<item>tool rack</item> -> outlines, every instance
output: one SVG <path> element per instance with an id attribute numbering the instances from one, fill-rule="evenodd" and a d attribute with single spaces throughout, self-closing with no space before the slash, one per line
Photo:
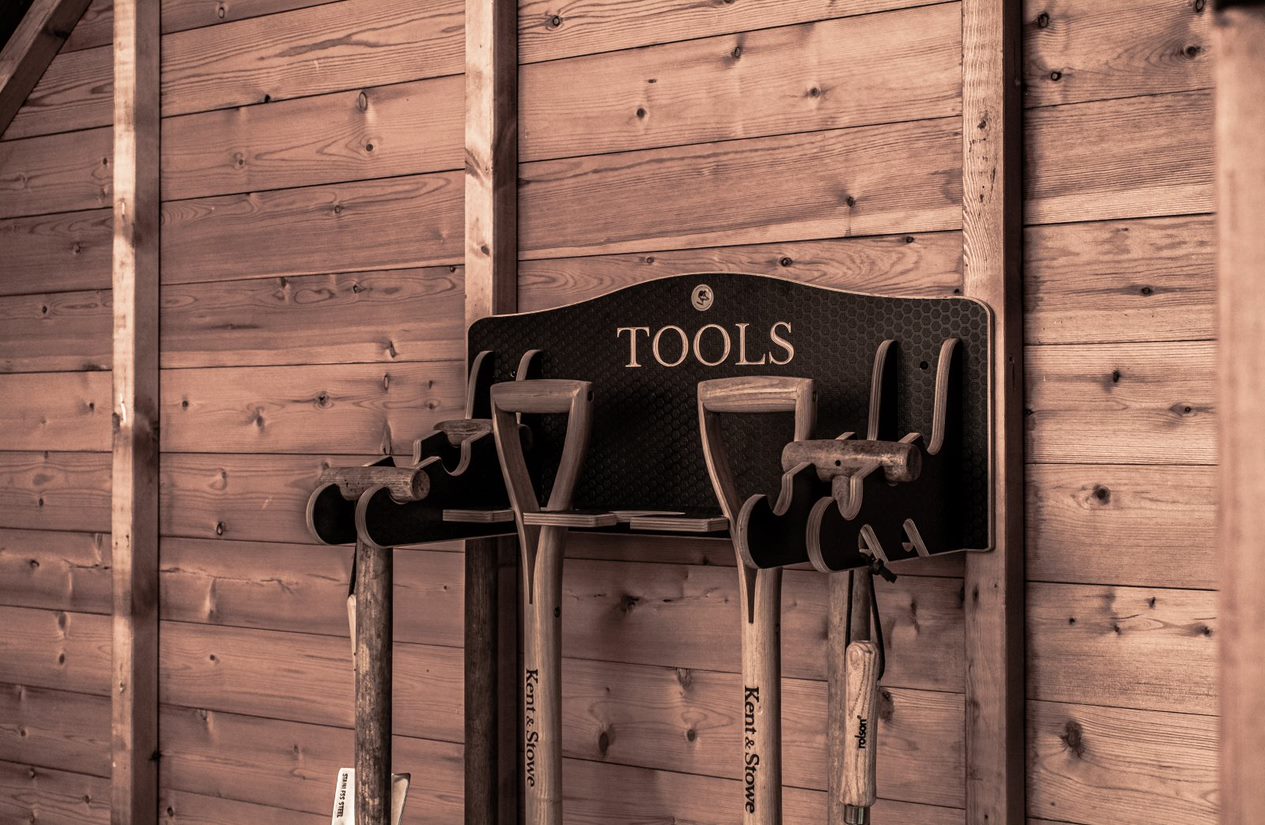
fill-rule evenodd
<path id="1" fill-rule="evenodd" d="M 467 331 L 470 357 L 465 418 L 442 423 L 416 443 L 412 462 L 398 466 L 390 456 L 366 467 L 331 468 L 310 498 L 308 514 L 312 534 L 325 543 L 356 543 L 353 622 L 357 669 L 356 822 L 390 822 L 390 554 L 392 546 L 517 534 L 523 559 L 522 779 L 527 822 L 561 823 L 560 662 L 562 565 L 569 530 L 711 537 L 732 542 L 738 559 L 744 618 L 744 754 L 744 822 L 780 823 L 780 673 L 778 637 L 781 569 L 803 562 L 831 575 L 861 570 L 856 595 L 870 600 L 869 573 L 903 560 L 994 547 L 993 319 L 987 304 L 966 298 L 892 298 L 850 293 L 760 276 L 706 274 L 657 279 L 559 309 L 478 319 Z M 873 780 L 849 802 L 849 822 L 864 822 Z M 872 654 L 868 626 L 856 619 L 848 642 L 859 642 L 857 657 Z M 856 658 L 855 672 L 872 671 L 872 663 Z"/>

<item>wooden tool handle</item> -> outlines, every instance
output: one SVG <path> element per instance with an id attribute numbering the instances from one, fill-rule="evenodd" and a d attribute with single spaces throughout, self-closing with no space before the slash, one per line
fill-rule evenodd
<path id="1" fill-rule="evenodd" d="M 561 510 L 570 508 L 572 495 L 589 441 L 593 393 L 591 382 L 559 379 L 533 379 L 495 384 L 491 390 L 494 434 L 508 493 L 522 530 L 521 518 L 522 512 L 538 512 L 541 508 L 535 497 L 534 486 L 527 468 L 517 413 L 546 414 L 568 413 L 567 429 L 562 452 L 546 509 Z M 525 548 L 529 543 L 525 535 L 519 535 Z"/>
<path id="2" fill-rule="evenodd" d="M 878 721 L 877 709 L 879 653 L 878 645 L 870 641 L 857 641 L 849 644 L 846 653 L 846 735 L 844 747 L 843 803 L 851 808 L 870 808 L 874 803 L 877 795 L 876 760 Z"/>
<path id="3" fill-rule="evenodd" d="M 505 382 L 494 385 L 491 391 L 493 409 L 500 412 L 537 414 L 566 413 L 573 411 L 578 403 L 591 399 L 591 382 L 561 379 L 536 379 L 532 380 Z"/>
<path id="4" fill-rule="evenodd" d="M 814 384 L 813 379 L 777 376 L 751 376 L 714 379 L 699 383 L 698 397 L 701 408 L 706 412 L 719 413 L 753 413 L 796 412 L 798 419 L 807 417 L 811 421 L 814 397 Z"/>
<path id="5" fill-rule="evenodd" d="M 807 440 L 788 443 L 783 449 L 782 464 L 784 472 L 802 463 L 811 463 L 816 467 L 819 477 L 824 482 L 840 475 L 850 475 L 860 471 L 882 469 L 889 482 L 908 482 L 918 479 L 922 466 L 922 453 L 917 445 L 909 442 L 848 439 L 844 440 Z"/>

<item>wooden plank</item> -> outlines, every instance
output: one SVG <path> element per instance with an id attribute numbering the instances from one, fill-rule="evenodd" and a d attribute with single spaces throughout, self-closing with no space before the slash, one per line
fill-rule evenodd
<path id="1" fill-rule="evenodd" d="M 0 603 L 13 606 L 34 607 L 106 614 L 111 611 L 111 588 L 109 536 L 99 533 L 52 532 L 0 528 Z"/>
<path id="2" fill-rule="evenodd" d="M 1265 789 L 1260 780 L 1265 763 L 1265 704 L 1259 688 L 1265 665 L 1259 629 L 1265 613 L 1261 592 L 1265 571 L 1257 552 L 1262 519 L 1259 495 L 1265 485 L 1265 477 L 1256 461 L 1261 455 L 1260 443 L 1250 433 L 1265 392 L 1258 371 L 1249 366 L 1265 339 L 1262 328 L 1265 294 L 1260 282 L 1265 271 L 1265 239 L 1256 227 L 1265 204 L 1265 109 L 1261 76 L 1265 69 L 1265 10 L 1258 3 L 1222 2 L 1217 5 L 1217 105 L 1216 114 L 1218 245 L 1218 330 L 1222 345 L 1218 362 L 1218 395 L 1223 425 L 1218 433 L 1222 463 L 1217 481 L 1221 499 L 1218 541 L 1223 592 L 1219 606 L 1226 631 L 1220 647 L 1219 669 L 1223 722 L 1221 752 L 1222 822 L 1226 825 L 1247 825 L 1265 818 Z"/>
<path id="3" fill-rule="evenodd" d="M 1216 462 L 1216 423 L 1213 378 L 1215 346 L 1212 342 L 1028 347 L 1026 355 L 1026 458 L 1032 463 L 1210 464 Z"/>
<path id="4" fill-rule="evenodd" d="M 103 695 L 109 695 L 111 634 L 109 617 L 101 615 L 4 606 L 0 606 L 0 620 L 7 631 L 0 639 L 0 682 Z"/>
<path id="5" fill-rule="evenodd" d="M 110 821 L 110 783 L 106 779 L 39 767 L 22 763 L 0 762 L 0 817 L 9 822 L 42 823 L 49 825 L 102 825 Z"/>
<path id="6" fill-rule="evenodd" d="M 42 530 L 72 530 L 108 532 L 110 527 L 110 457 L 109 453 L 0 452 L 0 527 Z"/>
<path id="7" fill-rule="evenodd" d="M 1205 89 L 1212 87 L 1211 52 L 1211 17 L 1207 4 L 1178 0 L 1120 0 L 1107 6 L 1087 0 L 1024 0 L 1024 60 L 1025 106 L 1040 106 Z"/>
<path id="8" fill-rule="evenodd" d="M 163 788 L 160 799 L 160 808 L 166 815 L 169 822 L 187 825 L 238 825 L 243 822 L 249 822 L 255 825 L 324 825 L 328 812 L 306 813 L 268 805 L 243 802 Z"/>
<path id="9" fill-rule="evenodd" d="M 163 703 L 351 728 L 353 721 L 351 650 L 345 640 L 306 634 L 170 622 L 162 622 L 161 691 Z M 394 656 L 394 698 L 397 733 L 457 743 L 462 737 L 461 650 L 447 647 L 397 644 Z M 283 669 L 275 665 L 282 660 L 287 664 Z"/>
<path id="10" fill-rule="evenodd" d="M 45 72 L 88 5 L 88 0 L 35 0 L 26 11 L 17 27 L 0 50 L 0 134 L 4 133 L 18 110 Z"/>
<path id="11" fill-rule="evenodd" d="M 528 161 L 950 116 L 960 113 L 960 6 L 956 2 L 909 10 L 776 28 L 526 66 L 522 73 L 522 155 Z"/>
<path id="12" fill-rule="evenodd" d="M 519 123 L 518 8 L 516 0 L 465 0 L 464 103 L 464 308 L 465 327 L 479 318 L 518 310 Z M 520 711 L 519 548 L 513 539 L 464 542 L 464 694 L 467 716 L 465 721 L 464 788 L 466 825 L 512 825 L 520 819 L 519 722 Z"/>
<path id="13" fill-rule="evenodd" d="M 563 648 L 570 657 L 739 673 L 737 585 L 732 568 L 576 560 L 567 562 L 563 599 L 571 622 L 563 628 Z M 883 617 L 885 638 L 891 652 L 885 686 L 954 691 L 962 690 L 961 582 L 953 579 L 903 577 L 895 583 L 877 588 Z M 784 677 L 825 679 L 826 577 L 811 571 L 789 570 L 785 573 L 782 617 Z"/>
<path id="14" fill-rule="evenodd" d="M 40 767 L 55 768 L 109 779 L 110 771 L 110 702 L 109 697 L 18 685 L 4 684 L 0 689 L 0 761 L 27 762 Z"/>
<path id="15" fill-rule="evenodd" d="M 112 769 L 110 817 L 112 825 L 154 825 L 157 821 L 158 787 L 158 645 L 159 431 L 159 237 L 161 222 L 159 150 L 160 128 L 160 9 L 154 0 L 116 0 L 114 12 L 114 157 L 113 336 L 113 392 L 110 407 L 113 422 L 112 505 L 113 640 L 110 691 L 112 695 Z"/>
<path id="16" fill-rule="evenodd" d="M 770 28 L 851 15 L 863 15 L 915 5 L 911 0 L 857 0 L 842 6 L 834 0 L 792 0 L 776 3 L 740 3 L 683 5 L 665 0 L 577 0 L 560 7 L 550 0 L 521 0 L 519 7 L 519 55 L 523 62 L 535 62 L 738 32 Z"/>
<path id="17" fill-rule="evenodd" d="M 176 536 L 309 543 L 313 541 L 305 522 L 306 503 L 322 472 L 334 464 L 368 463 L 378 457 L 373 455 L 347 456 L 168 454 L 163 456 L 160 508 L 160 528 L 162 536 Z"/>
<path id="18" fill-rule="evenodd" d="M 236 0 L 231 4 L 208 4 L 199 0 L 163 0 L 161 5 L 162 31 L 166 33 L 216 25 L 318 5 L 339 0 Z M 113 0 L 93 0 L 63 47 L 63 52 L 106 45 L 112 42 Z"/>
<path id="19" fill-rule="evenodd" d="M 462 61 L 462 2 L 449 0 L 420 5 L 408 0 L 345 0 L 278 14 L 165 35 L 162 39 L 162 79 L 163 115 L 169 116 L 277 101 L 313 95 L 461 73 Z M 70 52 L 54 62 L 14 119 L 9 138 L 102 126 L 110 124 L 110 48 L 104 47 Z"/>
<path id="20" fill-rule="evenodd" d="M 301 632 L 347 638 L 349 632 L 345 603 L 352 548 L 271 543 L 165 538 L 162 547 L 162 572 L 163 618 L 167 620 Z M 461 619 L 463 565 L 460 554 L 445 551 L 397 550 L 395 554 L 395 636 L 396 641 L 460 648 L 464 637 Z"/>
<path id="21" fill-rule="evenodd" d="M 1026 343 L 1053 344 L 1208 339 L 1213 337 L 1213 312 L 1215 285 L 1213 274 L 1214 229 L 1212 217 L 1196 216 L 1030 227 L 1025 234 L 1024 330 Z"/>
<path id="22" fill-rule="evenodd" d="M 1022 401 L 1023 397 L 1021 207 L 1024 146 L 1021 128 L 1021 4 L 1004 0 L 964 0 L 962 7 L 963 47 L 961 172 L 964 294 L 987 302 L 994 312 L 994 351 L 991 382 L 994 407 L 992 489 L 993 517 L 992 552 L 967 556 L 964 583 L 964 656 L 966 707 L 966 821 L 973 823 L 1019 823 L 1024 815 L 1024 724 L 1023 485 Z"/>
<path id="23" fill-rule="evenodd" d="M 164 788 L 263 804 L 282 804 L 288 809 L 322 814 L 329 819 L 330 791 L 339 769 L 347 765 L 352 755 L 353 733 L 348 729 L 242 716 L 223 712 L 165 706 L 161 709 L 164 750 L 163 779 Z M 403 771 L 413 773 L 405 821 L 460 823 L 462 811 L 461 778 L 461 745 L 395 736 L 393 761 Z"/>
<path id="24" fill-rule="evenodd" d="M 110 424 L 107 415 L 110 404 L 111 372 L 60 372 L 56 373 L 21 373 L 0 375 L 0 397 L 7 399 L 0 409 L 0 450 L 28 450 L 51 449 L 70 451 L 107 450 L 110 442 Z"/>
<path id="25" fill-rule="evenodd" d="M 950 295 L 961 290 L 961 238 L 957 231 L 768 244 L 762 244 L 524 261 L 519 264 L 519 302 L 523 312 L 544 309 L 589 299 L 631 284 L 687 272 L 749 272 L 838 288 L 892 295 Z"/>
<path id="26" fill-rule="evenodd" d="M 741 799 L 741 786 L 737 780 L 697 775 L 656 771 L 584 761 L 567 760 L 564 770 L 565 809 L 574 821 L 584 823 L 614 823 L 621 825 L 650 822 L 689 822 L 701 825 L 727 825 L 734 821 L 735 799 Z M 926 806 L 880 799 L 872 810 L 873 821 L 891 825 L 964 825 L 964 817 L 961 809 Z M 825 821 L 825 792 L 786 787 L 783 797 L 783 821 L 789 825 L 808 825 Z"/>
<path id="27" fill-rule="evenodd" d="M 286 276 L 377 269 L 461 264 L 462 186 L 460 173 L 453 172 L 310 188 L 282 190 L 169 203 L 164 206 L 163 261 L 164 284 L 215 281 L 233 278 Z M 419 224 L 417 215 L 427 215 L 426 222 Z"/>
<path id="28" fill-rule="evenodd" d="M 413 364 L 364 364 L 300 367 L 259 367 L 162 371 L 162 450 L 173 452 L 236 452 L 313 453 L 332 446 L 348 453 L 408 453 L 414 439 L 427 434 L 438 421 L 461 417 L 464 401 L 464 371 L 459 361 Z"/>
<path id="29" fill-rule="evenodd" d="M 179 199 L 458 169 L 462 167 L 462 77 L 452 76 L 276 102 L 265 106 L 248 106 L 169 118 L 163 124 L 163 190 L 165 199 Z"/>
<path id="30" fill-rule="evenodd" d="M 1217 582 L 1214 557 L 1216 493 L 1214 468 L 1185 466 L 1037 465 L 1029 466 L 1026 478 L 1027 514 L 1027 577 L 1031 580 L 1184 588 L 1216 588 Z"/>
<path id="31" fill-rule="evenodd" d="M 0 257 L 0 294 L 11 295 L 70 290 L 109 289 L 111 279 L 112 209 L 0 220 L 0 241 L 6 253 Z"/>
<path id="32" fill-rule="evenodd" d="M 1123 708 L 1209 714 L 1216 712 L 1216 594 L 1206 591 L 1033 583 L 1028 586 L 1028 694 L 1031 699 L 1092 704 Z"/>
<path id="33" fill-rule="evenodd" d="M 1029 703 L 1031 764 L 1029 770 L 1030 812 L 1078 822 L 1110 822 L 1122 825 L 1153 825 L 1159 816 L 1170 821 L 1216 822 L 1221 793 L 1217 784 L 1217 721 L 1215 717 L 1040 702 Z"/>
<path id="34" fill-rule="evenodd" d="M 742 719 L 733 712 L 734 696 L 741 694 L 740 675 L 693 669 L 617 665 L 568 659 L 564 667 L 563 739 L 565 755 L 579 759 L 738 779 L 742 769 L 732 755 L 740 750 Z M 880 734 L 881 791 L 886 798 L 954 807 L 963 805 L 963 697 L 959 694 L 885 688 L 881 697 Z M 826 684 L 789 678 L 783 686 L 784 782 L 790 787 L 826 789 Z"/>
<path id="35" fill-rule="evenodd" d="M 1025 116 L 1025 221 L 1035 224 L 1204 213 L 1213 209 L 1213 153 L 1211 141 L 1191 138 L 1208 133 L 1212 120 L 1212 95 L 1207 91 L 1068 105 L 1032 110 Z"/>
<path id="36" fill-rule="evenodd" d="M 112 356 L 112 311 L 109 290 L 95 290 L 87 292 L 61 292 L 4 297 L 0 299 L 0 372 L 36 372 L 90 370 L 109 370 Z"/>
<path id="37" fill-rule="evenodd" d="M 749 243 L 761 243 L 861 235 L 953 229 L 960 227 L 960 121 L 955 118 L 925 121 L 532 163 L 521 166 L 520 244 L 526 259 Z"/>
<path id="38" fill-rule="evenodd" d="M 15 217 L 100 208 L 111 205 L 112 163 L 111 129 L 104 128 L 25 139 L 0 142 L 0 217 Z"/>
<path id="39" fill-rule="evenodd" d="M 464 357 L 464 330 L 460 322 L 463 297 L 461 269 L 455 267 L 362 272 L 196 284 L 177 284 L 164 287 L 161 353 L 163 367 L 287 365 L 358 362 L 448 361 Z M 0 318 L 7 302 L 0 301 Z M 29 307 L 39 297 L 24 302 Z"/>

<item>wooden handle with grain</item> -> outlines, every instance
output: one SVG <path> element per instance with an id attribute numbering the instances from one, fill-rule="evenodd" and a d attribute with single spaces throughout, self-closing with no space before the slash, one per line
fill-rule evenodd
<path id="1" fill-rule="evenodd" d="M 878 717 L 877 712 L 879 652 L 878 645 L 870 641 L 856 641 L 848 645 L 846 653 L 846 736 L 844 744 L 844 758 L 842 791 L 844 804 L 851 808 L 869 808 L 874 804 L 877 794 L 876 761 Z"/>
<path id="2" fill-rule="evenodd" d="M 778 376 L 750 376 L 713 379 L 701 382 L 698 387 L 698 397 L 700 406 L 704 411 L 714 413 L 751 413 L 794 412 L 801 413 L 813 404 L 814 386 L 813 379 Z"/>

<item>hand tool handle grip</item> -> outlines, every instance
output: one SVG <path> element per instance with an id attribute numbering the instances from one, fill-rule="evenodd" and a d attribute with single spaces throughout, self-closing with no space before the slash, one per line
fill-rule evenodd
<path id="1" fill-rule="evenodd" d="M 844 753 L 842 793 L 845 805 L 860 808 L 868 808 L 874 804 L 877 794 L 876 763 L 878 720 L 877 714 L 879 651 L 877 644 L 870 641 L 857 641 L 849 644 L 846 653 L 846 734 Z"/>
<path id="2" fill-rule="evenodd" d="M 591 399 L 592 384 L 586 381 L 559 379 L 536 379 L 532 380 L 505 382 L 494 385 L 491 390 L 492 404 L 495 410 L 508 413 L 547 414 L 568 413 Z"/>
<path id="3" fill-rule="evenodd" d="M 815 392 L 813 379 L 778 376 L 751 376 L 714 379 L 701 382 L 698 388 L 698 397 L 701 408 L 706 412 L 717 413 L 750 413 L 797 412 L 797 418 L 811 419 Z"/>

